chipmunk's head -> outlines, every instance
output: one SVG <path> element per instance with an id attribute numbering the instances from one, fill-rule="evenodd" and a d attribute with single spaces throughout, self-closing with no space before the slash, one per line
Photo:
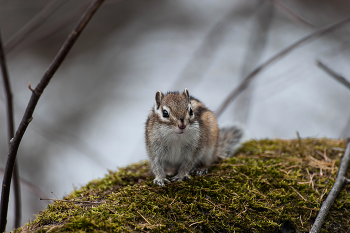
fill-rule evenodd
<path id="1" fill-rule="evenodd" d="M 167 125 L 174 133 L 181 134 L 185 133 L 189 128 L 194 121 L 195 117 L 195 113 L 193 110 L 191 105 L 189 92 L 186 88 L 183 93 L 175 92 L 168 92 L 165 96 L 162 92 L 158 91 L 155 97 L 156 103 L 154 109 L 155 115 L 156 113 L 161 124 Z"/>

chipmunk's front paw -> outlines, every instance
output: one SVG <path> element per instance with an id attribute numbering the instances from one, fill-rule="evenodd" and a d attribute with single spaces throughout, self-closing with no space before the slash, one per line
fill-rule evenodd
<path id="1" fill-rule="evenodd" d="M 193 168 L 190 173 L 190 174 L 199 176 L 206 175 L 208 171 L 208 169 L 204 167 L 200 168 L 196 167 L 198 168 Z"/>
<path id="2" fill-rule="evenodd" d="M 159 186 L 164 186 L 166 182 L 167 183 L 171 183 L 170 182 L 168 179 L 164 178 L 155 178 L 153 182 L 155 182 L 153 183 Z"/>
<path id="3" fill-rule="evenodd" d="M 199 176 L 206 175 L 208 171 L 208 169 L 206 168 L 199 168 L 195 170 L 195 174 Z"/>
<path id="4" fill-rule="evenodd" d="M 176 181 L 179 181 L 191 179 L 191 177 L 187 174 L 182 176 L 178 175 L 175 176 L 170 180 L 174 182 Z"/>

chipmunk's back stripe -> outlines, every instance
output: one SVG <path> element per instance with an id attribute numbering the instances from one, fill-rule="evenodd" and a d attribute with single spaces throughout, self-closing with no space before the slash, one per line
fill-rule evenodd
<path id="1" fill-rule="evenodd" d="M 202 115 L 203 115 L 204 112 L 209 111 L 207 108 L 203 107 L 200 107 L 196 109 L 195 115 L 199 116 L 198 117 Z"/>

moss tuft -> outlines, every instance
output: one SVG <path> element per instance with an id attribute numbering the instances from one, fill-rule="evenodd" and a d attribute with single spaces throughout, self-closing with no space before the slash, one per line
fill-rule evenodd
<path id="1" fill-rule="evenodd" d="M 105 178 L 92 181 L 80 189 L 76 190 L 61 201 L 56 201 L 39 214 L 36 219 L 17 231 L 50 232 L 81 231 L 92 232 L 192 232 L 288 232 L 308 232 L 316 216 L 323 201 L 329 192 L 335 180 L 341 157 L 344 153 L 345 141 L 324 139 L 282 140 L 271 140 L 265 139 L 246 142 L 235 156 L 211 167 L 207 175 L 193 178 L 187 181 L 172 183 L 164 187 L 158 187 L 153 184 L 148 162 L 143 162 L 119 169 L 117 172 L 109 171 Z M 323 227 L 323 232 L 346 232 L 350 227 L 350 187 L 343 189 L 332 207 Z"/>

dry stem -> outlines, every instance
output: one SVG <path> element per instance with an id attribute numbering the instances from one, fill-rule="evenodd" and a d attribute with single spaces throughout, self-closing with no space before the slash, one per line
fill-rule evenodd
<path id="1" fill-rule="evenodd" d="M 339 82 L 349 89 L 350 89 L 350 82 L 342 76 L 337 73 L 320 61 L 317 61 L 317 65 L 330 75 L 332 77 Z"/>
<path id="2" fill-rule="evenodd" d="M 85 13 L 81 18 L 79 23 L 76 28 L 72 31 L 56 56 L 46 71 L 44 75 L 32 93 L 32 95 L 26 109 L 25 113 L 13 139 L 11 139 L 10 144 L 3 182 L 2 189 L 1 197 L 0 214 L 0 232 L 4 232 L 6 227 L 8 206 L 10 189 L 11 180 L 11 176 L 13 172 L 14 166 L 16 159 L 17 153 L 20 143 L 27 128 L 29 124 L 32 119 L 33 113 L 41 95 L 53 76 L 64 60 L 72 47 L 87 24 L 91 18 L 100 6 L 105 0 L 94 0 L 89 7 Z"/>
<path id="3" fill-rule="evenodd" d="M 331 190 L 326 199 L 323 203 L 314 223 L 310 231 L 310 233 L 315 233 L 320 232 L 323 222 L 327 215 L 334 201 L 344 185 L 347 183 L 347 179 L 345 176 L 349 166 L 350 162 L 350 139 L 348 139 L 347 144 L 347 145 L 343 158 L 342 158 L 338 173 L 336 180 Z"/>

